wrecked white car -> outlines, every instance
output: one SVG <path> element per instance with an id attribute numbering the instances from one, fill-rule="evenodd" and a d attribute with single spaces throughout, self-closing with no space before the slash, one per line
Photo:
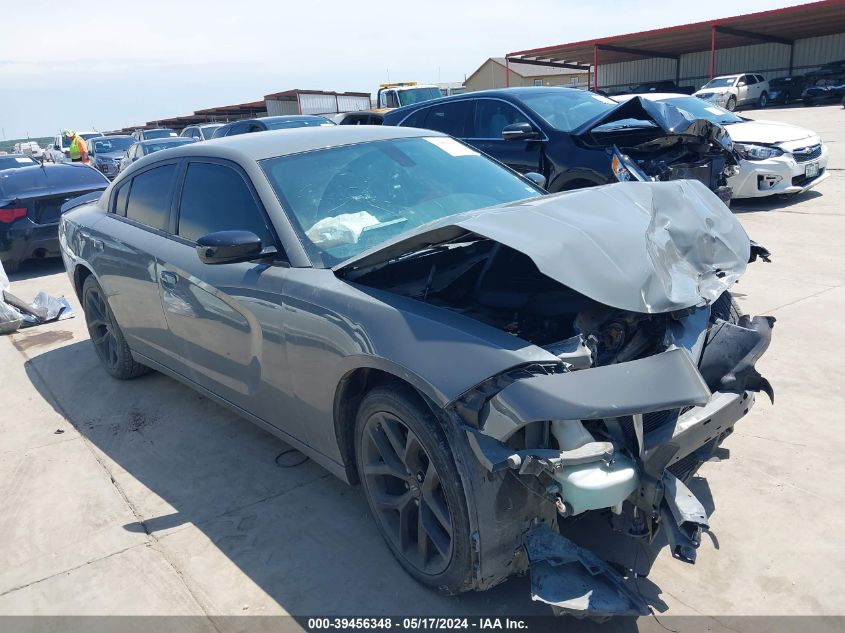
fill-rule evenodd
<path id="1" fill-rule="evenodd" d="M 692 562 L 708 517 L 685 483 L 753 405 L 755 391 L 773 392 L 754 366 L 769 344 L 773 318 L 740 316 L 728 293 L 751 257 L 750 240 L 726 206 L 699 181 L 631 182 L 548 196 L 532 183 L 450 137 L 411 128 L 340 126 L 246 135 L 163 151 L 139 161 L 116 179 L 101 197 L 63 215 L 60 236 L 65 264 L 83 305 L 93 345 L 109 374 L 126 380 L 153 368 L 185 382 L 274 433 L 350 483 L 360 482 L 385 541 L 404 568 L 419 581 L 448 593 L 487 589 L 515 574 L 531 572 L 533 599 L 548 602 L 559 612 L 596 616 L 647 613 L 647 606 L 616 568 L 559 534 L 559 524 L 588 513 L 605 513 L 633 544 L 665 531 L 675 557 Z"/>

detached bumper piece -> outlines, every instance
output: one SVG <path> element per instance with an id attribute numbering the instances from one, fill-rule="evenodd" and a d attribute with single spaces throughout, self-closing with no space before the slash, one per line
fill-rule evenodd
<path id="1" fill-rule="evenodd" d="M 603 619 L 613 616 L 630 616 L 647 615 L 651 612 L 644 600 L 626 584 L 626 580 L 612 567 L 592 552 L 576 544 L 545 526 L 532 529 L 524 536 L 524 544 L 529 560 L 532 600 L 544 602 L 550 605 L 556 615 L 568 614 L 573 616 Z"/>

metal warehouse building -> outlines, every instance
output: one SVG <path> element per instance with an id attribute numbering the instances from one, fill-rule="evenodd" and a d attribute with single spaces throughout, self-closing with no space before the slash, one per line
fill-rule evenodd
<path id="1" fill-rule="evenodd" d="M 699 87 L 714 76 L 744 72 L 759 72 L 769 79 L 779 76 L 805 73 L 825 63 L 845 58 L 845 0 L 824 0 L 802 5 L 714 20 L 509 53 L 506 62 L 574 69 L 590 72 L 593 89 L 612 90 L 647 81 L 674 80 L 678 85 Z"/>

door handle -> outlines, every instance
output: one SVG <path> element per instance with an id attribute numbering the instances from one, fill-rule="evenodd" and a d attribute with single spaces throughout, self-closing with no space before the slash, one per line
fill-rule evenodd
<path id="1" fill-rule="evenodd" d="M 160 279 L 163 285 L 171 288 L 175 286 L 177 282 L 177 277 L 175 273 L 168 271 L 162 271 L 160 274 Z"/>

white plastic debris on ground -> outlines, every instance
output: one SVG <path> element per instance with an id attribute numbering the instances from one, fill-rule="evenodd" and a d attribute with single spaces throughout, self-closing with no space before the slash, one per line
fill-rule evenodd
<path id="1" fill-rule="evenodd" d="M 73 318 L 74 314 L 70 304 L 64 296 L 54 297 L 42 291 L 38 293 L 32 303 L 26 304 L 11 293 L 9 280 L 0 261 L 0 334 L 8 334 L 16 331 L 21 327 L 28 327 L 65 319 Z"/>

